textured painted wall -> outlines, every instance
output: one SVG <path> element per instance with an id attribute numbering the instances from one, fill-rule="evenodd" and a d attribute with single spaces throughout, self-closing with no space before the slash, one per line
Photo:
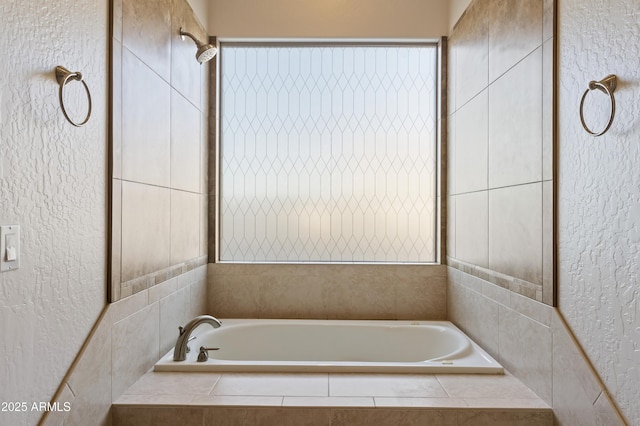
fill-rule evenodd
<path id="1" fill-rule="evenodd" d="M 640 3 L 636 0 L 560 0 L 559 5 L 559 187 L 558 211 L 559 271 L 558 284 L 560 309 L 593 364 L 630 424 L 640 424 L 640 227 Z M 590 80 L 598 80 L 612 72 L 620 78 L 616 92 L 617 114 L 609 133 L 594 139 L 582 129 L 578 114 L 579 101 Z M 602 125 L 609 112 L 607 99 L 602 93 L 593 93 L 587 112 L 594 128 Z"/>
<path id="2" fill-rule="evenodd" d="M 193 10 L 196 17 L 199 22 L 204 28 L 204 29 L 208 31 L 209 0 L 187 0 L 189 4 Z"/>
<path id="3" fill-rule="evenodd" d="M 0 425 L 34 425 L 43 413 L 31 410 L 31 403 L 50 400 L 105 304 L 106 214 L 106 156 L 107 2 L 84 0 L 55 0 L 44 3 L 8 0 L 0 4 L 3 32 L 0 41 L 2 83 L 0 89 L 0 224 L 16 223 L 21 225 L 21 268 L 16 271 L 0 273 L 0 384 L 0 401 L 24 401 L 29 405 L 26 413 L 0 412 Z M 54 69 L 57 64 L 74 71 L 81 70 L 90 89 L 93 99 L 93 115 L 86 127 L 76 128 L 65 121 L 59 107 Z M 69 86 L 71 109 L 82 106 L 84 94 Z"/>
<path id="4" fill-rule="evenodd" d="M 449 0 L 449 32 L 450 34 L 453 28 L 471 2 L 471 0 Z"/>
<path id="5" fill-rule="evenodd" d="M 316 1 L 281 0 L 256 1 L 212 0 L 209 9 L 209 29 L 212 35 L 223 37 L 342 37 L 437 38 L 448 33 L 449 2 L 445 0 L 398 0 L 393 2 L 384 0 Z"/>

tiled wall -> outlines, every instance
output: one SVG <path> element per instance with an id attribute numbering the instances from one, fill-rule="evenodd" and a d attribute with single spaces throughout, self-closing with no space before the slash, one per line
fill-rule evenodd
<path id="1" fill-rule="evenodd" d="M 111 300 L 118 300 L 206 263 L 207 235 L 208 93 L 208 65 L 201 66 L 195 59 L 196 45 L 189 39 L 181 40 L 179 33 L 180 26 L 204 42 L 208 38 L 186 0 L 141 1 L 120 0 L 113 2 L 113 139 Z"/>
<path id="2" fill-rule="evenodd" d="M 251 318 L 305 318 L 328 319 L 409 319 L 446 320 L 446 267 L 435 265 L 249 265 L 209 263 L 209 308 L 214 315 L 222 317 Z"/>
<path id="3" fill-rule="evenodd" d="M 447 261 L 449 265 L 489 280 L 501 286 L 539 301 L 553 304 L 553 209 L 552 106 L 553 26 L 554 0 L 474 0 L 456 25 L 449 39 L 448 212 Z"/>
<path id="4" fill-rule="evenodd" d="M 120 396 L 174 346 L 178 333 L 178 326 L 206 311 L 207 274 L 205 265 L 136 293 L 132 296 L 108 305 L 70 370 L 53 400 L 62 406 L 70 402 L 71 411 L 49 412 L 41 423 L 45 426 L 62 425 L 86 425 L 107 426 L 111 424 L 111 404 Z"/>
<path id="5" fill-rule="evenodd" d="M 610 397 L 598 377 L 593 371 L 588 360 L 576 344 L 562 317 L 557 309 L 505 289 L 497 285 L 453 268 L 449 268 L 448 303 L 448 318 L 485 349 L 515 376 L 528 386 L 553 408 L 556 425 L 624 425 Z"/>

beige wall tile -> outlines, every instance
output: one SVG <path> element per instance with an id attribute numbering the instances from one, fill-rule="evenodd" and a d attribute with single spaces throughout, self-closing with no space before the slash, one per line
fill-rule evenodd
<path id="1" fill-rule="evenodd" d="M 222 376 L 211 393 L 211 395 L 235 395 L 272 396 L 328 396 L 328 374 L 269 374 L 229 373 Z"/>
<path id="2" fill-rule="evenodd" d="M 468 407 L 474 408 L 497 409 L 499 410 L 507 408 L 518 409 L 545 409 L 551 411 L 550 406 L 539 398 L 533 399 L 532 398 L 528 399 L 512 398 L 507 399 L 503 398 L 469 398 L 464 400 Z"/>
<path id="3" fill-rule="evenodd" d="M 175 277 L 157 284 L 154 286 L 148 289 L 148 293 L 149 303 L 153 303 L 158 301 L 176 292 L 178 288 L 178 277 Z"/>
<path id="4" fill-rule="evenodd" d="M 149 408 L 125 407 L 113 407 L 113 426 L 151 426 L 150 419 L 151 409 Z"/>
<path id="5" fill-rule="evenodd" d="M 168 82 L 170 74 L 171 42 L 171 0 L 144 1 L 128 0 L 122 0 L 123 44 L 166 81 Z"/>
<path id="6" fill-rule="evenodd" d="M 447 97 L 447 112 L 449 115 L 450 120 L 457 109 L 456 95 L 457 91 L 457 82 L 458 64 L 457 66 L 458 36 L 456 33 L 450 35 L 447 42 L 447 59 L 448 63 L 447 76 L 447 86 L 448 90 Z M 449 127 L 449 131 L 452 126 L 451 121 Z"/>
<path id="7" fill-rule="evenodd" d="M 553 79 L 554 44 L 554 39 L 552 38 L 544 43 L 542 47 L 542 180 L 549 180 L 553 179 L 554 161 L 553 131 L 554 117 L 553 88 L 554 77 Z"/>
<path id="8" fill-rule="evenodd" d="M 123 204 L 122 221 L 122 280 L 127 281 L 164 268 L 169 267 L 170 243 L 170 193 L 169 189 L 129 182 L 123 182 L 122 193 Z"/>
<path id="9" fill-rule="evenodd" d="M 196 281 L 196 269 L 193 269 L 193 270 L 185 272 L 176 277 L 177 279 L 177 287 L 180 289 L 186 288 Z"/>
<path id="10" fill-rule="evenodd" d="M 526 386 L 516 378 L 510 375 L 484 375 L 462 374 L 453 374 L 449 375 L 436 375 L 437 380 L 451 397 L 468 399 L 479 398 L 484 398 L 507 399 L 511 398 L 524 399 L 531 399 L 538 400 L 537 396 Z"/>
<path id="11" fill-rule="evenodd" d="M 114 53 L 114 118 L 114 174 L 128 181 L 200 193 L 206 185 L 206 178 L 202 174 L 208 159 L 206 154 L 206 128 L 207 112 L 202 82 L 207 80 L 202 67 L 194 59 L 196 47 L 192 40 L 181 41 L 178 32 L 180 25 L 194 25 L 192 32 L 207 39 L 186 0 L 175 1 L 163 0 L 150 4 L 125 0 L 124 6 L 120 0 L 114 6 L 115 32 L 124 21 L 124 45 L 118 50 L 117 37 Z M 178 234 L 174 235 L 167 262 L 173 261 L 179 263 L 206 254 L 207 230 L 202 209 L 208 208 L 198 199 L 194 217 L 178 224 L 189 229 L 174 229 Z M 165 254 L 163 245 L 160 253 L 146 253 L 147 259 L 128 260 L 123 274 L 112 274 L 114 281 L 111 297 L 115 300 L 128 296 L 146 285 L 142 282 L 126 286 L 119 285 L 143 274 L 152 274 L 171 265 L 158 266 L 157 258 Z M 112 210 L 113 217 L 119 217 L 123 211 L 134 211 L 139 205 L 129 206 L 114 204 Z M 169 83 L 172 57 L 176 63 L 171 82 L 177 85 L 172 89 Z M 140 245 L 152 246 L 155 241 L 144 241 L 138 238 L 139 232 L 134 237 Z M 186 54 L 187 45 L 191 53 L 189 61 L 181 61 L 180 52 Z M 113 256 L 116 261 L 125 253 L 115 246 Z M 181 44 L 172 55 L 171 44 L 176 37 Z M 157 240 L 166 236 L 166 229 L 159 229 L 156 233 Z M 152 276 L 146 286 L 155 284 Z M 137 262 L 136 271 L 130 265 Z M 171 259 L 172 254 L 180 260 Z M 196 229 L 197 238 L 192 237 Z"/>
<path id="12" fill-rule="evenodd" d="M 594 406 L 597 416 L 599 424 L 605 425 L 620 426 L 625 426 L 625 421 L 621 419 L 617 411 L 611 398 L 606 391 L 603 391 L 598 398 L 594 404 Z"/>
<path id="13" fill-rule="evenodd" d="M 140 310 L 144 309 L 148 304 L 148 291 L 142 291 L 131 296 L 110 304 L 108 310 L 110 324 L 115 323 L 131 315 Z"/>
<path id="14" fill-rule="evenodd" d="M 449 280 L 448 315 L 451 320 L 498 360 L 520 380 L 534 391 L 549 405 L 553 404 L 553 412 L 559 425 L 621 424 L 613 405 L 603 399 L 603 392 L 594 373 L 576 345 L 555 309 L 516 294 L 512 294 L 510 306 L 499 306 L 499 323 L 479 312 L 496 303 L 471 289 L 479 287 L 466 282 L 470 280 L 483 281 L 477 278 L 449 267 Z M 470 376 L 471 381 L 465 381 L 465 376 L 439 375 L 438 379 L 451 397 L 463 397 L 470 407 L 491 407 L 493 399 L 504 400 L 505 395 L 499 392 L 506 392 L 512 397 L 529 399 L 515 390 L 508 390 L 508 386 L 494 388 L 498 394 L 491 395 L 492 386 L 486 382 L 473 384 L 473 380 L 481 380 L 477 377 Z M 472 424 L 492 424 L 500 419 L 487 419 L 476 418 L 474 413 Z M 499 346 L 487 338 L 494 330 L 499 330 Z M 599 421 L 597 412 L 601 407 L 604 414 Z M 507 380 L 515 380 L 512 376 L 506 375 Z M 511 418 L 506 424 L 510 421 L 526 421 Z M 529 408 L 538 408 L 537 404 Z"/>
<path id="15" fill-rule="evenodd" d="M 457 194 L 487 189 L 488 151 L 488 90 L 484 90 L 460 108 L 456 114 L 456 150 L 455 154 L 456 174 L 455 178 Z"/>
<path id="16" fill-rule="evenodd" d="M 70 416 L 70 412 L 62 411 L 50 411 L 45 413 L 39 424 L 41 426 L 63 426 L 66 419 Z M 60 406 L 64 409 L 66 405 L 64 404 L 71 404 L 71 407 L 74 407 L 75 401 L 75 397 L 69 386 L 65 383 L 57 396 L 52 402 L 58 402 Z"/>
<path id="17" fill-rule="evenodd" d="M 542 201 L 542 270 L 543 302 L 552 306 L 554 299 L 554 211 L 553 205 L 554 203 L 554 185 L 553 181 L 546 181 L 542 183 L 543 198 Z"/>
<path id="18" fill-rule="evenodd" d="M 206 409 L 204 416 L 205 416 L 204 423 L 205 426 L 241 426 L 248 425 L 251 423 L 246 423 L 247 419 L 251 410 L 243 407 L 239 408 L 216 407 Z"/>
<path id="19" fill-rule="evenodd" d="M 249 406 L 253 407 L 258 406 L 273 406 L 277 407 L 282 406 L 283 397 L 279 396 L 240 396 L 209 395 L 205 396 L 196 396 L 191 399 L 190 405 L 219 406 Z"/>
<path id="20" fill-rule="evenodd" d="M 162 186 L 169 186 L 170 180 L 170 119 L 171 91 L 170 86 L 127 49 L 123 49 L 122 68 L 123 73 L 122 84 L 123 89 L 122 110 L 122 173 L 123 179 Z"/>
<path id="21" fill-rule="evenodd" d="M 115 301 L 120 299 L 121 270 L 122 236 L 122 181 L 118 179 L 112 179 L 112 190 L 111 199 L 112 205 L 111 228 L 111 266 L 110 301 Z"/>
<path id="22" fill-rule="evenodd" d="M 211 291 L 209 295 L 211 310 L 222 317 L 266 317 L 357 319 L 392 319 L 413 317 L 413 319 L 444 318 L 446 289 L 445 282 L 446 268 L 433 265 L 417 266 L 397 265 L 258 265 L 216 264 L 211 266 Z"/>
<path id="23" fill-rule="evenodd" d="M 289 408 L 285 409 L 265 408 L 247 410 L 243 413 L 231 411 L 225 418 L 221 418 L 216 410 L 205 419 L 205 426 L 240 425 L 287 426 L 328 426 L 330 418 L 330 411 L 323 409 L 299 409 Z"/>
<path id="24" fill-rule="evenodd" d="M 176 340 L 179 335 L 178 326 L 184 326 L 191 318 L 189 317 L 190 291 L 188 287 L 175 292 L 168 296 L 160 300 L 159 304 L 160 308 L 159 327 L 160 332 L 159 347 L 159 354 L 162 356 L 175 346 Z M 197 350 L 196 347 L 191 349 Z"/>
<path id="25" fill-rule="evenodd" d="M 198 258 L 199 253 L 200 229 L 200 195 L 183 191 L 171 190 L 171 264 L 175 264 L 192 259 Z"/>
<path id="26" fill-rule="evenodd" d="M 220 378 L 220 374 L 210 373 L 196 373 L 192 372 L 187 374 L 182 373 L 164 372 L 159 373 L 153 372 L 149 372 L 145 374 L 130 387 L 126 391 L 125 395 L 208 395 Z M 122 404 L 122 399 L 118 401 Z"/>
<path id="27" fill-rule="evenodd" d="M 209 159 L 209 122 L 207 114 L 202 113 L 200 120 L 200 159 L 201 163 L 200 170 L 200 194 L 208 194 Z"/>
<path id="28" fill-rule="evenodd" d="M 179 189 L 196 193 L 200 192 L 201 140 L 200 124 L 201 115 L 196 107 L 175 90 L 171 90 L 171 188 Z"/>
<path id="29" fill-rule="evenodd" d="M 538 302 L 527 297 L 510 291 L 510 308 L 515 311 L 545 326 L 550 327 L 554 310 L 551 306 Z"/>
<path id="30" fill-rule="evenodd" d="M 533 284 L 528 278 L 512 274 L 504 269 L 494 269 L 490 244 L 492 227 L 488 225 L 486 241 L 481 230 L 473 223 L 484 219 L 484 210 L 469 209 L 470 200 L 458 196 L 470 192 L 540 182 L 545 175 L 551 177 L 553 168 L 552 112 L 553 23 L 554 5 L 551 0 L 525 0 L 517 4 L 505 0 L 489 1 L 473 1 L 454 29 L 450 37 L 449 49 L 457 64 L 449 73 L 450 79 L 455 79 L 457 84 L 454 110 L 449 112 L 455 118 L 455 130 L 449 130 L 449 148 L 455 152 L 454 158 L 448 158 L 448 167 L 453 169 L 455 184 L 449 187 L 449 194 L 456 194 L 455 201 L 447 200 L 456 212 L 448 218 L 447 231 L 456 235 L 449 243 L 448 256 L 467 264 L 469 268 L 480 267 L 470 272 L 482 277 L 488 274 L 504 274 L 505 287 L 549 304 L 554 292 L 548 291 L 545 298 L 541 285 L 538 289 L 535 284 L 542 284 L 542 266 L 538 265 L 540 257 L 533 258 L 534 264 L 530 268 L 540 275 Z M 482 134 L 483 116 L 488 111 L 488 142 L 484 150 L 477 146 L 464 146 Z M 488 87 L 488 102 L 484 108 L 473 104 L 483 100 L 476 95 Z M 467 54 L 463 49 L 475 44 L 477 49 Z M 547 42 L 543 52 L 543 25 Z M 478 82 L 484 74 L 484 85 Z M 539 251 L 539 244 L 534 241 L 535 249 Z M 476 90 L 467 90 L 474 85 Z M 481 195 L 476 195 L 476 204 Z"/>
<path id="31" fill-rule="evenodd" d="M 511 294 L 516 294 L 500 286 L 487 281 L 482 281 L 481 293 L 487 297 L 499 303 L 506 306 L 510 306 L 511 300 Z"/>
<path id="32" fill-rule="evenodd" d="M 329 396 L 353 397 L 358 396 L 391 397 L 446 397 L 447 394 L 434 375 L 423 375 L 405 374 L 401 375 L 375 374 L 329 374 Z"/>
<path id="33" fill-rule="evenodd" d="M 504 0 L 491 0 L 489 10 L 489 81 L 492 82 L 539 46 L 542 42 L 542 29 L 543 5 L 541 0 L 520 0 L 516 1 Z"/>
<path id="34" fill-rule="evenodd" d="M 408 397 L 375 397 L 374 399 L 376 407 L 419 407 L 428 408 L 426 407 L 439 408 L 445 407 L 452 408 L 462 408 L 467 407 L 467 403 L 463 399 L 459 398 L 446 397 L 442 398 L 430 398 Z"/>
<path id="35" fill-rule="evenodd" d="M 151 394 L 124 394 L 117 399 L 113 404 L 113 407 L 150 406 L 146 408 L 151 408 L 165 405 L 168 406 L 189 405 L 195 396 L 191 395 L 173 395 Z"/>
<path id="36" fill-rule="evenodd" d="M 187 1 L 172 1 L 171 48 L 171 85 L 192 103 L 200 109 L 201 99 L 204 95 L 203 88 L 201 82 L 201 70 L 202 66 L 197 61 L 195 55 L 197 51 L 196 44 L 190 39 L 186 37 L 183 41 L 179 34 L 180 26 L 186 31 L 194 35 L 200 42 L 207 43 L 208 36 L 197 20 Z"/>
<path id="37" fill-rule="evenodd" d="M 374 407 L 374 400 L 370 397 L 284 397 L 282 405 L 284 406 L 301 407 L 342 407 L 346 406 L 349 407 Z"/>
<path id="38" fill-rule="evenodd" d="M 230 318 L 260 318 L 262 310 L 259 296 L 263 291 L 263 283 L 259 280 L 256 281 L 252 275 L 243 275 L 217 276 L 213 274 L 209 282 L 208 301 L 209 299 L 209 310 L 215 317 Z"/>
<path id="39" fill-rule="evenodd" d="M 189 313 L 188 318 L 192 318 L 209 312 L 208 307 L 207 292 L 208 286 L 206 280 L 204 281 L 199 281 L 195 282 L 189 287 L 190 295 Z"/>
<path id="40" fill-rule="evenodd" d="M 122 54 L 123 50 L 121 42 L 114 38 L 112 41 L 112 87 L 111 91 L 112 95 L 112 123 L 111 127 L 112 133 L 112 143 L 111 147 L 112 163 L 112 178 L 122 178 L 122 114 L 123 110 L 122 63 Z M 117 18 L 114 15 L 114 20 Z"/>
<path id="41" fill-rule="evenodd" d="M 208 254 L 208 247 L 209 243 L 208 238 L 208 221 L 209 211 L 208 213 L 209 205 L 208 200 L 208 196 L 205 192 L 205 194 L 200 196 L 200 216 L 199 239 L 199 255 L 203 256 Z"/>
<path id="42" fill-rule="evenodd" d="M 150 410 L 150 425 L 155 426 L 197 425 L 202 425 L 204 421 L 204 417 L 205 409 L 198 407 L 191 408 L 177 407 L 163 407 Z"/>
<path id="43" fill-rule="evenodd" d="M 457 113 L 453 113 L 448 120 L 447 158 L 446 160 L 447 182 L 447 194 L 452 195 L 457 193 L 456 181 L 456 177 L 455 175 L 457 170 L 456 166 L 457 136 L 456 128 L 457 118 Z"/>
<path id="44" fill-rule="evenodd" d="M 526 411 L 522 410 L 516 411 L 489 411 L 485 410 L 468 410 L 458 413 L 458 426 L 552 426 L 554 423 L 553 414 L 551 411 L 543 412 L 536 410 Z"/>
<path id="45" fill-rule="evenodd" d="M 571 425 L 575 424 L 586 425 L 595 425 L 597 417 L 593 404 L 602 392 L 600 386 L 588 365 L 566 329 L 562 320 L 556 312 L 552 318 L 553 346 L 553 405 L 555 415 L 560 425 Z"/>
<path id="46" fill-rule="evenodd" d="M 457 205 L 456 200 L 456 196 L 449 196 L 447 203 L 447 230 L 446 228 L 447 236 L 447 252 L 444 257 L 445 260 L 447 256 L 451 257 L 456 258 L 456 211 Z"/>
<path id="47" fill-rule="evenodd" d="M 494 188 L 540 181 L 542 176 L 542 50 L 540 47 L 492 84 L 489 89 L 489 188 Z"/>
<path id="48" fill-rule="evenodd" d="M 215 93 L 212 94 L 210 88 L 211 88 L 210 81 L 211 74 L 215 73 L 211 71 L 215 68 L 216 59 L 215 58 L 210 61 L 206 63 L 200 65 L 201 90 L 200 105 L 200 109 L 205 115 L 208 114 L 209 107 L 209 99 L 215 99 Z M 216 45 L 215 40 L 211 43 Z"/>
<path id="49" fill-rule="evenodd" d="M 554 35 L 554 26 L 555 4 L 555 0 L 543 0 L 543 27 L 542 32 L 543 36 L 543 40 L 546 41 Z"/>
<path id="50" fill-rule="evenodd" d="M 456 258 L 482 267 L 488 267 L 488 236 L 488 191 L 456 195 Z"/>
<path id="51" fill-rule="evenodd" d="M 372 425 L 381 426 L 394 426 L 398 425 L 417 426 L 431 425 L 448 426 L 453 426 L 457 425 L 456 412 L 451 410 L 418 410 L 400 411 L 395 408 L 378 408 L 374 409 L 363 409 L 359 410 L 337 409 L 332 411 L 331 426 L 368 426 Z"/>
<path id="52" fill-rule="evenodd" d="M 159 345 L 159 330 L 158 326 L 159 310 L 159 303 L 155 303 L 114 324 L 112 330 L 112 390 L 111 395 L 113 402 L 121 395 L 159 359 L 158 349 Z"/>
<path id="53" fill-rule="evenodd" d="M 455 67 L 456 77 L 456 108 L 460 108 L 478 93 L 488 86 L 489 80 L 489 59 L 488 55 L 489 47 L 489 0 L 475 0 L 468 8 L 465 13 L 465 19 L 460 20 L 456 27 L 456 43 L 454 47 L 456 54 L 456 63 Z"/>
<path id="54" fill-rule="evenodd" d="M 531 184 L 497 189 L 489 191 L 489 269 L 528 281 L 535 284 L 542 285 L 542 183 Z"/>
<path id="55" fill-rule="evenodd" d="M 111 316 L 107 313 L 99 320 L 99 324 L 94 330 L 68 381 L 69 387 L 75 396 L 75 400 L 72 405 L 72 409 L 65 420 L 65 424 L 85 424 L 108 425 L 111 402 L 112 370 L 112 337 Z"/>
<path id="56" fill-rule="evenodd" d="M 447 307 L 448 319 L 453 322 L 467 334 L 471 338 L 499 361 L 498 347 L 499 304 L 459 284 L 451 282 L 448 289 Z M 477 281 L 479 279 L 469 276 Z"/>
<path id="57" fill-rule="evenodd" d="M 112 27 L 113 31 L 112 34 L 115 39 L 121 42 L 122 40 L 122 29 L 123 21 L 122 23 L 123 15 L 122 17 L 123 12 L 122 7 L 123 0 L 112 0 L 113 23 Z"/>
<path id="58" fill-rule="evenodd" d="M 323 302 L 323 284 L 321 279 L 316 276 L 309 276 L 304 278 L 293 276 L 284 276 L 280 277 L 271 277 L 262 285 L 264 290 L 259 295 L 259 303 L 262 308 L 260 314 L 260 318 L 326 318 L 325 306 Z M 255 277 L 258 281 L 261 278 Z"/>
<path id="59" fill-rule="evenodd" d="M 401 320 L 444 320 L 447 318 L 446 307 L 447 287 L 446 278 L 432 278 L 418 281 L 400 280 L 395 284 L 396 294 L 396 319 Z"/>
<path id="60" fill-rule="evenodd" d="M 396 319 L 396 289 L 392 286 L 382 277 L 369 277 L 365 280 L 349 281 L 336 278 L 330 280 L 323 285 L 323 298 L 326 309 L 327 318 L 332 319 Z"/>
<path id="61" fill-rule="evenodd" d="M 550 328 L 534 321 L 508 308 L 501 307 L 499 314 L 499 350 L 501 362 L 504 367 L 514 374 L 548 404 L 552 404 L 552 337 Z"/>

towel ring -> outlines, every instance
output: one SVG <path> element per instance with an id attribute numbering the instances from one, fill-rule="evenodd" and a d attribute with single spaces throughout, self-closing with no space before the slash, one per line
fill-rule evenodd
<path id="1" fill-rule="evenodd" d="M 62 111 L 65 117 L 70 123 L 76 127 L 80 127 L 86 124 L 90 118 L 92 110 L 92 103 L 90 91 L 80 72 L 72 72 L 61 66 L 57 66 L 55 70 L 56 79 L 59 84 L 59 100 Z M 88 111 L 84 120 L 79 123 L 74 122 L 69 116 L 64 105 L 63 94 L 64 86 L 71 80 L 75 80 L 80 82 L 83 84 L 88 100 Z"/>
<path id="2" fill-rule="evenodd" d="M 582 96 L 580 104 L 580 116 L 581 122 L 585 130 L 590 134 L 597 137 L 602 135 L 608 131 L 612 124 L 614 119 L 616 110 L 615 99 L 613 94 L 617 86 L 617 76 L 612 74 L 599 81 L 590 81 L 587 89 Z M 596 89 L 597 89 L 603 92 L 609 96 L 611 104 L 611 113 L 607 126 L 600 132 L 595 132 L 590 129 L 585 122 L 583 112 L 584 102 L 589 92 Z"/>

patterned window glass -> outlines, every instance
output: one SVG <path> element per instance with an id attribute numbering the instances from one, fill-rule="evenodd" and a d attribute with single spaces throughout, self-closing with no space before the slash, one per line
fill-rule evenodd
<path id="1" fill-rule="evenodd" d="M 219 261 L 240 262 L 345 262 L 426 263 L 435 261 L 436 193 L 436 47 L 432 45 L 275 44 L 224 43 L 221 47 L 219 173 Z"/>

